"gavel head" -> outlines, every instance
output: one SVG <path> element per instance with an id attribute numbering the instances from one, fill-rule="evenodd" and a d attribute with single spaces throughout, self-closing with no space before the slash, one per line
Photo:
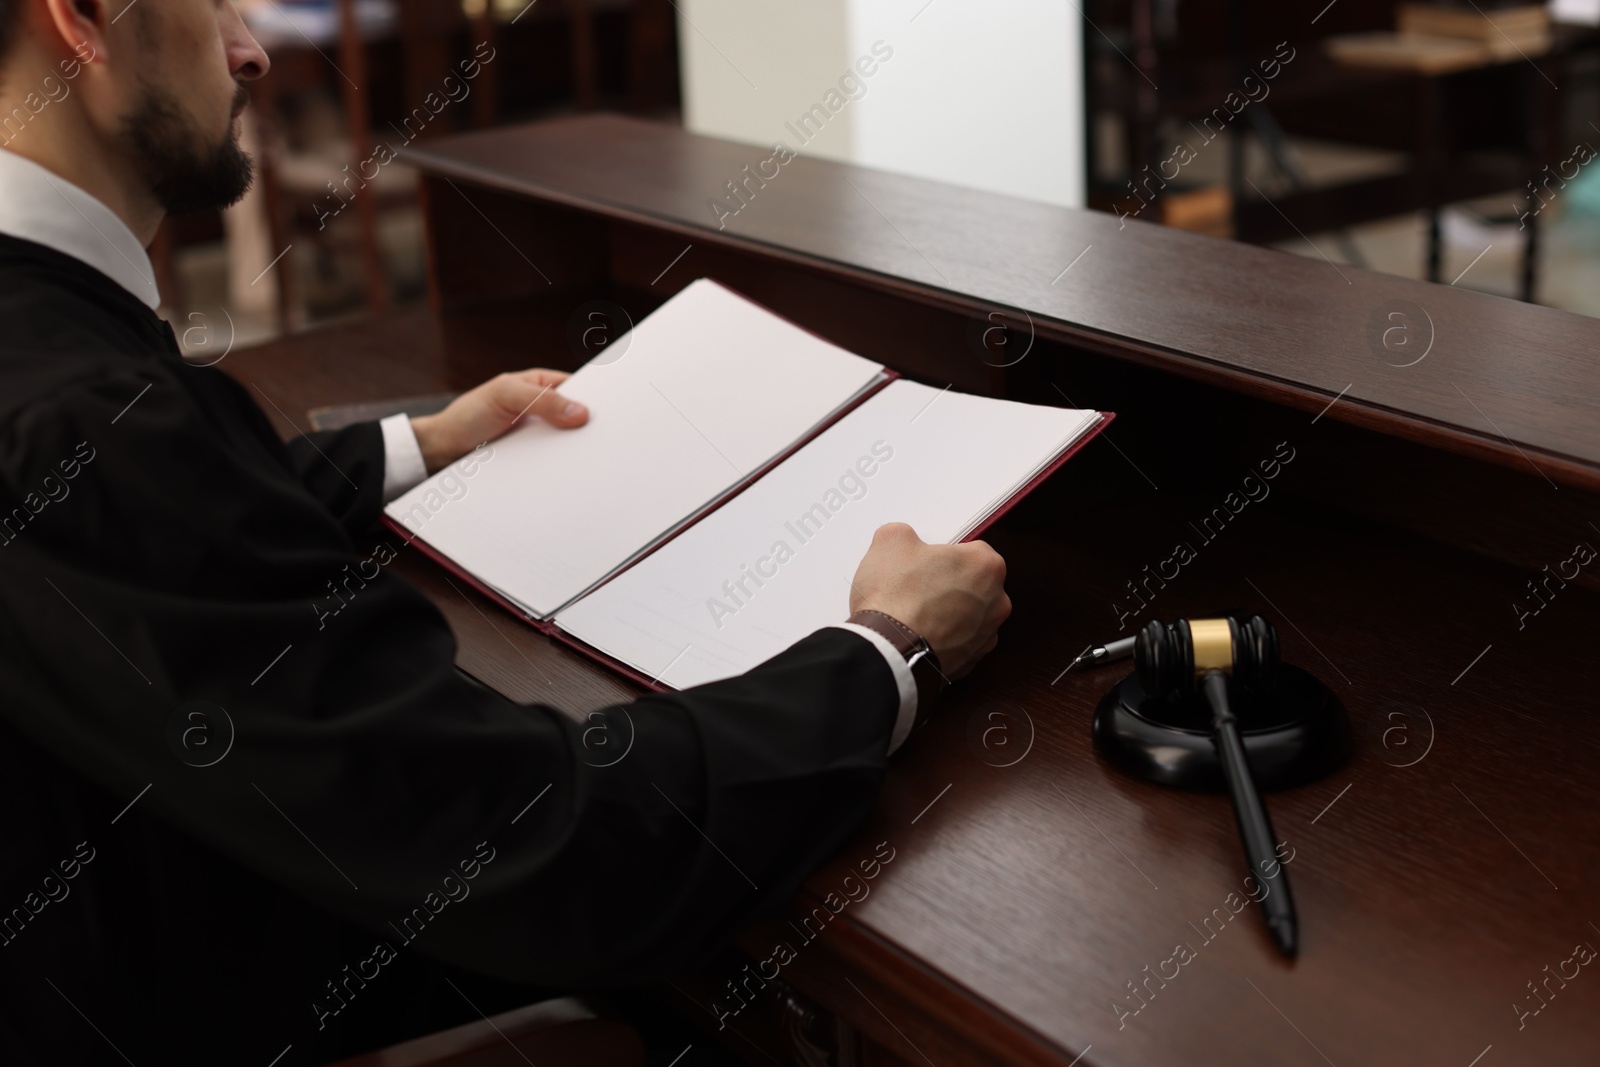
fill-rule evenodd
<path id="1" fill-rule="evenodd" d="M 1272 625 L 1259 614 L 1240 622 L 1235 617 L 1183 620 L 1169 626 L 1153 619 L 1139 633 L 1134 650 L 1135 668 L 1141 686 L 1150 696 L 1185 695 L 1198 691 L 1200 679 L 1211 670 L 1220 670 L 1247 688 L 1266 688 L 1278 663 L 1278 642 Z"/>

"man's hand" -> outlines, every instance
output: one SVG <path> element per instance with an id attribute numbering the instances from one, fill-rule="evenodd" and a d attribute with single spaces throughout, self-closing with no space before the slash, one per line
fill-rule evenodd
<path id="1" fill-rule="evenodd" d="M 879 528 L 852 582 L 850 611 L 873 610 L 888 614 L 925 638 L 935 651 L 944 674 L 951 679 L 961 677 L 996 646 L 998 626 L 1011 614 L 1011 603 L 1003 588 L 1006 567 L 1002 557 L 983 541 L 954 545 L 926 545 L 908 524 L 892 523 Z"/>
<path id="2" fill-rule="evenodd" d="M 537 417 L 561 429 L 581 426 L 588 420 L 588 410 L 582 405 L 564 398 L 555 388 L 571 375 L 561 371 L 535 369 L 500 375 L 455 399 L 448 407 L 434 415 L 411 418 L 411 425 L 430 475 L 487 441 L 498 438 L 524 418 Z"/>

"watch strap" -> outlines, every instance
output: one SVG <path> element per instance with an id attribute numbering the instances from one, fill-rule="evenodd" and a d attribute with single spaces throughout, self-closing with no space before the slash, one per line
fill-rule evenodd
<path id="1" fill-rule="evenodd" d="M 870 629 L 884 637 L 905 659 L 910 668 L 917 692 L 917 706 L 915 721 L 918 726 L 931 715 L 938 697 L 948 683 L 943 673 L 936 654 L 924 637 L 899 620 L 884 612 L 873 610 L 863 610 L 852 613 L 847 622 Z"/>

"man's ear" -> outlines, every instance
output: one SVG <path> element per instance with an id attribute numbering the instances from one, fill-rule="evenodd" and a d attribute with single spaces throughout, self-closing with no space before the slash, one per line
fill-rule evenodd
<path id="1" fill-rule="evenodd" d="M 57 49 L 65 62 L 91 63 L 109 52 L 108 33 L 113 23 L 139 0 L 43 0 L 50 26 L 55 29 Z M 120 11 L 111 10 L 113 5 L 120 5 Z"/>

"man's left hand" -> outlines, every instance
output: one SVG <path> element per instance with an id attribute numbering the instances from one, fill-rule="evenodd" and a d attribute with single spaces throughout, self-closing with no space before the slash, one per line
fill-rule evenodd
<path id="1" fill-rule="evenodd" d="M 498 438 L 526 418 L 536 417 L 558 428 L 574 428 L 588 422 L 588 408 L 562 396 L 556 388 L 571 375 L 543 368 L 502 374 L 459 397 L 436 415 L 412 417 L 411 425 L 430 475 L 487 441 Z"/>

